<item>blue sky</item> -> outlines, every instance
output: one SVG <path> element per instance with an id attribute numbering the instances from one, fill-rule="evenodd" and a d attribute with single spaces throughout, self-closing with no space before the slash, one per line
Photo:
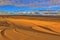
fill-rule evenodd
<path id="1" fill-rule="evenodd" d="M 60 10 L 60 5 L 58 3 L 59 0 L 57 0 L 57 2 L 56 2 L 56 0 L 55 0 L 55 2 L 53 2 L 52 0 L 5 0 L 5 1 L 1 1 L 2 3 L 0 3 L 0 10 L 2 13 L 4 10 L 5 12 L 18 12 L 18 11 L 36 11 L 36 10 Z M 8 1 L 9 1 L 9 4 Z M 51 3 L 51 4 L 50 4 Z M 54 3 L 55 3 L 55 4 Z M 57 4 L 56 3 L 57 3 Z M 55 5 L 56 4 L 56 5 Z"/>

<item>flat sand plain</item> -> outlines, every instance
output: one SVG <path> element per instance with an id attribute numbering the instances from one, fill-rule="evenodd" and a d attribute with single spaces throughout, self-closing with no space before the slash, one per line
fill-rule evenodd
<path id="1" fill-rule="evenodd" d="M 46 17 L 42 16 L 0 16 L 0 40 L 60 40 L 60 18 L 58 17 L 50 17 L 44 16 Z"/>

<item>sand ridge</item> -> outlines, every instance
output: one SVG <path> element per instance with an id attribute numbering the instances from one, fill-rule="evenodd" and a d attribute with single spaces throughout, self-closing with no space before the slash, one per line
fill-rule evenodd
<path id="1" fill-rule="evenodd" d="M 45 40 L 53 40 L 54 39 L 54 40 L 57 40 L 58 39 L 59 40 L 60 39 L 60 21 L 58 19 L 60 19 L 60 18 L 50 18 L 50 20 L 48 20 L 49 18 L 48 19 L 46 19 L 44 17 L 40 17 L 40 18 L 39 17 L 29 17 L 29 16 L 27 17 L 26 16 L 22 16 L 22 17 L 21 16 L 19 18 L 14 16 L 14 17 L 4 17 L 4 18 L 2 17 L 0 18 L 0 38 L 1 40 L 40 40 L 41 39 L 41 40 L 44 40 L 45 39 Z M 52 20 L 52 19 L 54 19 Z M 51 38 L 51 37 L 53 37 Z M 43 20 L 44 19 L 44 20 Z M 48 21 L 47 20 L 48 20 Z M 52 21 L 51 20 L 52 20 Z M 54 20 L 54 21 L 53 21 Z M 48 38 L 48 39 L 47 39 Z"/>

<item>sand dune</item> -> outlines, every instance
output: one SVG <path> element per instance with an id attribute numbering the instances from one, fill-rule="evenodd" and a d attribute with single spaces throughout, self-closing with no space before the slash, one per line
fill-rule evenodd
<path id="1" fill-rule="evenodd" d="M 35 17 L 31 16 L 3 16 L 5 17 L 1 16 L 0 19 L 0 40 L 60 40 L 60 18 L 52 17 L 41 17 L 33 16 Z"/>

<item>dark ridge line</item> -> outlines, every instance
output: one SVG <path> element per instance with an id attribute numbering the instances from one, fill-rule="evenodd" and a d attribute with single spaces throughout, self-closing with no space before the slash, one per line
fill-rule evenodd
<path id="1" fill-rule="evenodd" d="M 13 23 L 9 21 L 11 24 L 15 26 L 16 27 L 14 27 L 16 32 L 20 32 L 15 29 L 17 28 L 18 29 L 29 30 L 30 29 L 31 32 L 32 30 L 31 31 L 32 28 L 26 28 L 19 26 L 18 28 L 18 25 L 16 25 Z M 22 33 L 25 35 L 28 35 L 26 34 Z M 32 37 L 31 35 L 30 37 Z"/>
<path id="2" fill-rule="evenodd" d="M 35 25 L 46 30 L 48 30 L 55 33 L 59 33 L 49 28 L 42 26 L 41 26 L 34 24 Z M 33 23 L 32 22 L 32 24 L 33 24 Z"/>
<path id="3" fill-rule="evenodd" d="M 6 28 L 2 30 L 1 33 L 2 37 L 4 37 L 4 39 L 9 40 L 11 40 L 6 36 L 5 36 L 4 32 L 6 32 L 4 31 L 8 29 Z"/>
<path id="4" fill-rule="evenodd" d="M 12 24 L 19 27 L 14 27 L 17 28 L 28 30 L 30 29 L 30 31 L 32 31 L 32 27 L 26 28 L 22 26 L 22 27 L 17 25 L 12 22 L 8 20 L 5 20 Z M 37 25 L 37 26 L 42 28 L 45 29 L 46 29 L 53 32 L 57 33 L 58 32 L 54 31 L 49 28 L 48 28 L 41 26 Z M 31 24 L 33 24 L 32 22 Z M 34 25 L 35 25 L 35 24 L 34 23 Z M 51 33 L 50 32 L 50 34 L 51 34 Z"/>
<path id="5" fill-rule="evenodd" d="M 1 31 L 1 35 L 4 37 L 6 37 L 4 33 L 6 29 L 7 28 L 4 29 Z"/>
<path id="6" fill-rule="evenodd" d="M 57 32 L 49 28 L 43 26 L 39 26 L 38 24 L 38 27 L 48 30 L 52 32 L 58 33 Z"/>
<path id="7" fill-rule="evenodd" d="M 9 22 L 13 24 L 16 28 L 25 30 L 30 31 L 41 33 L 46 34 L 48 34 L 56 36 L 60 36 L 60 35 L 56 34 L 50 33 L 45 32 L 32 29 L 32 27 L 28 27 L 30 28 L 28 29 L 22 26 L 19 26 L 11 22 Z"/>
<path id="8" fill-rule="evenodd" d="M 20 26 L 16 28 L 21 29 L 29 31 L 41 33 L 46 34 L 57 36 L 60 36 L 60 35 L 56 34 L 50 33 L 45 32 L 36 30 L 30 27 L 29 29 L 25 28 L 22 28 L 22 26 Z M 18 25 L 17 24 L 17 26 L 18 26 Z"/>
<path id="9" fill-rule="evenodd" d="M 50 15 L 52 16 L 44 15 L 0 15 L 1 16 L 7 17 L 12 16 L 24 16 L 35 17 L 51 17 L 56 18 L 60 18 L 60 16 L 56 16 Z"/>
<path id="10" fill-rule="evenodd" d="M 46 30 L 48 30 L 52 32 L 59 33 L 49 28 L 42 26 L 37 25 L 33 23 L 30 23 L 37 26 Z"/>
<path id="11" fill-rule="evenodd" d="M 33 29 L 33 31 L 40 33 L 51 35 L 55 36 L 59 36 L 60 38 L 60 35 L 56 34 L 50 33 L 45 32 L 36 30 Z"/>

